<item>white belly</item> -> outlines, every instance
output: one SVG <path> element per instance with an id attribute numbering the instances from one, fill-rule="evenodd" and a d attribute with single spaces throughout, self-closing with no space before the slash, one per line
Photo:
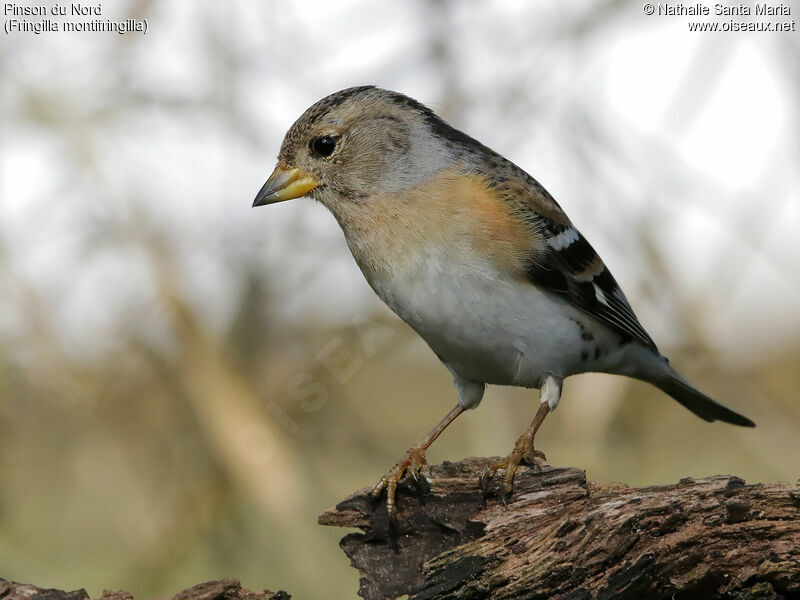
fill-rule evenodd
<path id="1" fill-rule="evenodd" d="M 431 254 L 388 276 L 380 277 L 370 282 L 381 299 L 419 334 L 451 369 L 464 379 L 483 383 L 537 387 L 542 377 L 549 373 L 565 377 L 576 373 L 593 370 L 605 370 L 619 359 L 620 350 L 617 337 L 613 333 L 593 327 L 592 341 L 583 338 L 581 326 L 591 322 L 589 317 L 555 296 L 542 292 L 530 283 L 505 276 L 492 266 L 465 260 L 460 263 Z M 597 347 L 603 350 L 595 357 Z"/>

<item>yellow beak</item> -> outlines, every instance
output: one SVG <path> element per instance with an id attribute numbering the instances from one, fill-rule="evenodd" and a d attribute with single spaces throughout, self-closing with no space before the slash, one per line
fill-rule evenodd
<path id="1" fill-rule="evenodd" d="M 288 200 L 300 197 L 319 186 L 320 182 L 311 174 L 304 170 L 297 167 L 291 167 L 280 161 L 257 195 L 253 203 L 254 207 Z"/>

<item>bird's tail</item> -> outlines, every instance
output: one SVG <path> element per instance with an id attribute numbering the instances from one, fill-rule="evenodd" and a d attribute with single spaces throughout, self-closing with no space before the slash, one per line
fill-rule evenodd
<path id="1" fill-rule="evenodd" d="M 731 410 L 707 396 L 695 388 L 669 367 L 669 375 L 650 381 L 685 407 L 706 421 L 712 422 L 717 420 L 744 427 L 755 427 L 755 423 L 749 419 Z"/>

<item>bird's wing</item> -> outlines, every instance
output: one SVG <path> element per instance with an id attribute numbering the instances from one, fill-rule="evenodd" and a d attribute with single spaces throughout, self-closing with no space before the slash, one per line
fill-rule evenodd
<path id="1" fill-rule="evenodd" d="M 525 266 L 525 274 L 532 283 L 559 295 L 578 308 L 611 327 L 625 338 L 635 340 L 656 351 L 656 345 L 639 322 L 621 289 L 597 253 L 579 231 L 575 228 L 559 205 L 538 181 L 514 165 L 509 165 L 510 175 L 507 182 L 491 177 L 492 187 L 508 202 L 514 205 L 516 210 L 536 233 L 537 244 Z"/>
<path id="2" fill-rule="evenodd" d="M 623 336 L 637 341 L 657 351 L 655 344 L 638 320 L 621 289 L 597 253 L 579 231 L 565 218 L 560 223 L 533 210 L 531 221 L 537 227 L 545 242 L 526 267 L 526 275 L 532 283 L 559 295 L 578 308 L 611 327 Z"/>
<path id="3" fill-rule="evenodd" d="M 523 262 L 524 274 L 531 283 L 558 295 L 576 307 L 612 328 L 625 338 L 634 340 L 658 352 L 655 344 L 638 320 L 619 286 L 596 252 L 571 222 L 559 205 L 541 184 L 519 167 L 497 155 L 492 154 L 492 159 L 481 172 L 494 196 L 509 209 L 514 221 L 525 223 L 532 235 L 525 241 L 529 246 Z"/>

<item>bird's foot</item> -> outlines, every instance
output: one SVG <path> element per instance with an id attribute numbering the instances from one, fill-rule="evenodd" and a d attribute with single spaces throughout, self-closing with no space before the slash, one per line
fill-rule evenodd
<path id="1" fill-rule="evenodd" d="M 385 488 L 386 492 L 386 505 L 390 522 L 395 518 L 395 496 L 398 484 L 405 476 L 410 476 L 419 490 L 427 489 L 427 482 L 421 472 L 422 467 L 426 465 L 426 448 L 419 446 L 411 447 L 402 459 L 382 477 L 372 490 L 372 497 L 377 500 Z"/>
<path id="2" fill-rule="evenodd" d="M 543 452 L 533 448 L 533 437 L 530 432 L 525 432 L 518 439 L 512 452 L 505 458 L 494 462 L 485 470 L 480 479 L 480 487 L 487 492 L 491 478 L 499 471 L 504 470 L 503 485 L 499 492 L 500 500 L 506 504 L 513 490 L 513 478 L 520 463 L 524 461 L 528 465 L 540 469 L 546 464 L 546 458 Z"/>

